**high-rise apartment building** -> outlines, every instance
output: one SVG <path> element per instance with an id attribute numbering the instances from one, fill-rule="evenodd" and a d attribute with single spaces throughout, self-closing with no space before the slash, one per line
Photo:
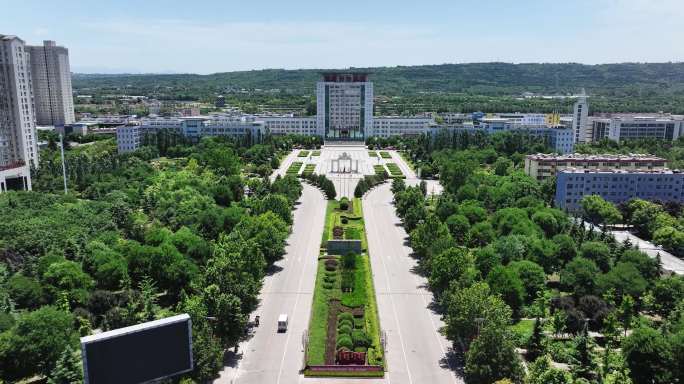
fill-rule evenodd
<path id="1" fill-rule="evenodd" d="M 30 166 L 38 167 L 38 153 L 34 109 L 34 100 L 30 67 L 30 54 L 24 41 L 15 36 L 5 35 L 0 35 L 0 193 L 10 188 L 31 189 Z"/>
<path id="2" fill-rule="evenodd" d="M 373 84 L 368 79 L 368 74 L 360 72 L 324 72 L 322 80 L 317 83 L 317 134 L 328 140 L 364 140 L 367 136 L 372 136 L 373 124 Z"/>
<path id="3" fill-rule="evenodd" d="M 591 138 L 587 128 L 588 122 L 588 117 L 589 111 L 588 104 L 584 92 L 584 90 L 574 105 L 573 112 L 573 128 L 575 136 L 575 143 L 582 143 L 586 142 L 591 141 Z"/>
<path id="4" fill-rule="evenodd" d="M 36 114 L 36 121 L 38 125 L 45 125 L 62 126 L 66 124 L 71 124 L 75 121 L 74 108 L 68 52 L 66 48 L 59 46 L 53 41 L 44 41 L 42 46 L 29 46 L 31 68 Z"/>

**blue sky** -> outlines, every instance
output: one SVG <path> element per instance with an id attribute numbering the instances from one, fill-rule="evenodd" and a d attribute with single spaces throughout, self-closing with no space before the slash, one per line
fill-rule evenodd
<path id="1" fill-rule="evenodd" d="M 197 0 L 193 1 L 127 0 L 0 0 L 0 33 L 18 35 L 32 45 L 49 38 L 69 48 L 72 72 L 208 73 L 269 68 L 332 68 L 502 61 L 507 62 L 573 62 L 590 63 L 684 61 L 684 0 L 392 0 L 347 0 L 342 2 L 282 0 Z"/>

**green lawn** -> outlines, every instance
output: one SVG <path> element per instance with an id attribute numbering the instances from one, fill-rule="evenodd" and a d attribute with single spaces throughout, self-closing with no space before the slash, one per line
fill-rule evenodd
<path id="1" fill-rule="evenodd" d="M 325 273 L 325 268 L 324 259 L 319 259 L 315 287 L 311 317 L 309 328 L 308 341 L 306 355 L 307 364 L 312 365 L 323 365 L 325 362 L 325 354 L 327 331 L 327 321 L 329 313 L 329 305 L 328 303 L 331 298 L 339 297 L 340 292 L 339 285 L 339 277 L 333 290 L 323 288 Z"/>
<path id="2" fill-rule="evenodd" d="M 387 163 L 386 166 L 389 172 L 391 178 L 405 178 L 405 176 L 401 170 L 396 163 Z"/>
<path id="3" fill-rule="evenodd" d="M 300 151 L 298 155 L 298 157 L 308 157 L 310 153 L 310 151 Z"/>
<path id="4" fill-rule="evenodd" d="M 302 175 L 307 176 L 311 174 L 313 174 L 314 171 L 316 166 L 315 164 L 306 164 L 302 173 Z"/>
<path id="5" fill-rule="evenodd" d="M 387 172 L 384 166 L 382 165 L 373 165 L 374 173 L 377 175 L 381 175 Z"/>
<path id="6" fill-rule="evenodd" d="M 368 151 L 369 158 L 370 157 L 378 157 L 378 152 L 376 151 Z"/>
<path id="7" fill-rule="evenodd" d="M 294 176 L 298 175 L 299 172 L 303 164 L 302 162 L 293 162 L 288 168 L 286 171 L 286 174 L 289 175 L 294 175 Z"/>
<path id="8" fill-rule="evenodd" d="M 321 152 L 318 150 L 316 150 L 312 152 L 311 156 L 320 156 Z"/>
<path id="9" fill-rule="evenodd" d="M 381 151 L 380 153 L 379 151 L 380 157 L 382 157 L 384 159 L 390 159 L 392 158 L 390 153 L 386 151 Z"/>

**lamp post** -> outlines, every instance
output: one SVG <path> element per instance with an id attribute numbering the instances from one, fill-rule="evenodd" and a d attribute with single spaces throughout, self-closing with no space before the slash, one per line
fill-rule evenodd
<path id="1" fill-rule="evenodd" d="M 66 175 L 65 158 L 64 153 L 63 136 L 60 132 L 59 136 L 60 140 L 60 150 L 61 154 L 62 170 L 63 176 L 64 190 L 64 194 L 68 194 Z"/>

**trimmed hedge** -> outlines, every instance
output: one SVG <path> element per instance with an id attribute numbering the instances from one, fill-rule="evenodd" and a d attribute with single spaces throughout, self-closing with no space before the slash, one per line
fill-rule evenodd
<path id="1" fill-rule="evenodd" d="M 342 348 L 346 348 L 350 350 L 352 350 L 353 346 L 353 342 L 350 336 L 345 334 L 341 334 L 338 338 L 337 340 L 337 344 L 336 344 L 338 349 Z"/>

